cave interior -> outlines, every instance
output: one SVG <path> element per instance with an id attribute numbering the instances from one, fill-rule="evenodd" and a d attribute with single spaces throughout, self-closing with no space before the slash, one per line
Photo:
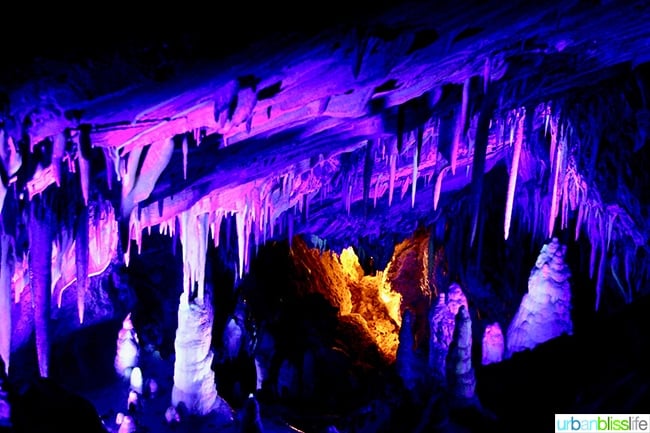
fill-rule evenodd
<path id="1" fill-rule="evenodd" d="M 78 427 L 89 432 L 287 432 L 324 433 L 552 431 L 554 414 L 641 414 L 650 412 L 647 315 L 650 271 L 650 3 L 646 1 L 416 1 L 345 2 L 336 0 L 308 7 L 283 2 L 224 6 L 216 16 L 198 5 L 130 10 L 113 5 L 79 17 L 58 8 L 24 11 L 33 39 L 25 39 L 8 26 L 2 26 L 3 62 L 0 73 L 0 313 L 0 432 L 56 432 Z"/>

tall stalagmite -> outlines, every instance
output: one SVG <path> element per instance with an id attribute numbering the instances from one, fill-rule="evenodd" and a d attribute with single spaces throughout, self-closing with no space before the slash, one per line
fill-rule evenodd
<path id="1" fill-rule="evenodd" d="M 462 305 L 457 312 L 453 340 L 449 347 L 449 351 L 447 359 L 447 378 L 450 393 L 455 403 L 462 404 L 470 403 L 475 398 L 476 380 L 475 373 L 472 364 L 472 324 L 468 309 Z"/>
<path id="2" fill-rule="evenodd" d="M 201 415 L 206 414 L 217 408 L 218 398 L 214 372 L 211 368 L 213 357 L 211 349 L 211 339 L 213 319 L 213 311 L 207 295 L 202 303 L 188 301 L 188 292 L 183 292 L 180 298 L 178 314 L 178 325 L 175 343 L 174 386 L 172 392 L 172 403 L 175 407 L 182 401 L 191 413 Z"/>

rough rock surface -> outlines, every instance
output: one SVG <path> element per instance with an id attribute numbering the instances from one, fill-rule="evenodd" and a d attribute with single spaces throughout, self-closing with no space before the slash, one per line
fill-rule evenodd
<path id="1" fill-rule="evenodd" d="M 454 337 L 450 346 L 446 364 L 448 384 L 450 393 L 457 403 L 467 403 L 475 397 L 476 381 L 475 373 L 472 364 L 472 324 L 468 309 L 461 305 L 456 316 L 456 325 L 454 331 Z"/>
<path id="2" fill-rule="evenodd" d="M 203 305 L 188 302 L 187 295 L 185 292 L 181 295 L 178 313 L 178 329 L 176 334 L 175 349 L 176 357 L 174 367 L 174 385 L 172 391 L 172 404 L 177 407 L 182 401 L 190 413 L 204 415 L 216 409 L 221 402 L 217 393 L 214 372 L 211 368 L 213 356 L 211 349 L 211 336 L 213 320 L 213 313 L 208 300 L 204 299 Z"/>
<path id="3" fill-rule="evenodd" d="M 504 336 L 500 324 L 497 322 L 487 325 L 484 331 L 482 343 L 482 364 L 485 365 L 493 363 L 501 362 L 504 354 L 505 346 Z"/>
<path id="4" fill-rule="evenodd" d="M 128 379 L 132 369 L 138 365 L 139 357 L 139 340 L 131 319 L 131 314 L 129 313 L 122 323 L 122 327 L 118 334 L 116 354 L 114 364 L 116 372 L 121 376 Z"/>
<path id="5" fill-rule="evenodd" d="M 556 237 L 551 242 L 543 246 L 537 259 L 528 281 L 528 292 L 523 298 L 519 308 L 508 329 L 506 341 L 506 357 L 510 357 L 513 353 L 533 348 L 539 344 L 564 334 L 572 335 L 573 325 L 571 317 L 571 291 L 569 279 L 571 275 L 570 271 L 564 260 L 566 252 L 566 246 L 561 245 Z"/>

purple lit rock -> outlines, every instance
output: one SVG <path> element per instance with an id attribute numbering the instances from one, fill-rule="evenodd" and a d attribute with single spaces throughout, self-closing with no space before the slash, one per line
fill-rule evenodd
<path id="1" fill-rule="evenodd" d="M 5 365 L 3 360 L 0 355 L 0 427 L 11 427 L 11 409 L 9 403 L 9 395 L 6 386 L 7 380 L 7 376 L 5 372 Z"/>
<path id="2" fill-rule="evenodd" d="M 465 306 L 466 310 L 468 308 L 468 304 L 467 299 L 461 287 L 456 283 L 452 283 L 448 290 L 446 303 L 450 311 L 454 317 L 457 315 L 460 308 L 460 306 Z"/>
<path id="3" fill-rule="evenodd" d="M 494 323 L 487 325 L 484 332 L 482 343 L 482 364 L 485 365 L 502 361 L 504 355 L 505 345 L 503 332 L 498 322 L 494 322 Z"/>
<path id="4" fill-rule="evenodd" d="M 475 374 L 472 364 L 472 324 L 468 309 L 465 306 L 461 305 L 456 316 L 454 333 L 452 342 L 449 347 L 449 351 L 446 364 L 449 390 L 457 403 L 463 403 L 470 402 L 475 396 L 476 381 Z"/>
<path id="5" fill-rule="evenodd" d="M 256 370 L 256 391 L 262 390 L 268 377 L 268 374 L 271 368 L 271 363 L 275 354 L 275 342 L 273 336 L 263 327 L 259 330 L 257 343 L 254 349 L 254 362 Z"/>
<path id="6" fill-rule="evenodd" d="M 453 282 L 446 293 L 440 293 L 436 304 L 429 315 L 430 332 L 429 367 L 434 377 L 438 380 L 444 383 L 446 376 L 446 362 L 449 347 L 452 341 L 455 327 L 456 316 L 461 306 L 468 308 L 467 300 L 460 286 Z"/>
<path id="7" fill-rule="evenodd" d="M 414 316 L 410 309 L 404 310 L 399 336 L 399 344 L 396 356 L 396 364 L 398 372 L 406 388 L 412 391 L 417 385 L 420 374 L 418 371 L 418 364 L 416 356 L 414 336 Z"/>
<path id="8" fill-rule="evenodd" d="M 449 345 L 452 339 L 455 324 L 453 315 L 450 311 L 446 301 L 446 293 L 440 293 L 437 302 L 430 315 L 430 339 L 429 366 L 435 378 L 443 382 L 446 375 L 445 368 L 446 358 Z"/>
<path id="9" fill-rule="evenodd" d="M 138 365 L 139 357 L 139 340 L 131 319 L 131 313 L 129 313 L 124 320 L 121 328 L 118 334 L 116 354 L 114 362 L 114 366 L 117 373 L 125 379 L 129 379 L 132 369 Z"/>
<path id="10" fill-rule="evenodd" d="M 566 246 L 561 245 L 556 237 L 551 242 L 543 246 L 528 281 L 528 292 L 523 298 L 520 306 L 507 331 L 506 346 L 506 357 L 510 357 L 513 353 L 527 349 L 531 349 L 542 343 L 565 334 L 572 335 L 573 328 L 570 311 L 571 307 L 570 271 L 564 260 L 566 252 Z"/>
<path id="11" fill-rule="evenodd" d="M 216 410 L 222 409 L 226 404 L 217 395 L 214 372 L 211 368 L 213 357 L 211 342 L 213 315 L 211 305 L 207 297 L 200 303 L 188 302 L 187 292 L 182 292 L 178 312 L 178 325 L 175 342 L 174 385 L 172 391 L 172 405 L 177 406 L 182 402 L 191 414 L 204 415 Z"/>

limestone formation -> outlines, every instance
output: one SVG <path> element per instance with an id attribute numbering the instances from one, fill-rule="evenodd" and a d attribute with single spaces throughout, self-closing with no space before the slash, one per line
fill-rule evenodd
<path id="1" fill-rule="evenodd" d="M 399 335 L 399 344 L 396 357 L 396 363 L 398 371 L 406 388 L 412 391 L 415 389 L 420 376 L 415 348 L 414 333 L 414 318 L 411 310 L 405 310 Z"/>
<path id="2" fill-rule="evenodd" d="M 118 433 L 135 433 L 137 430 L 137 426 L 135 421 L 133 417 L 129 415 L 125 415 L 122 420 L 122 421 L 119 426 Z"/>
<path id="3" fill-rule="evenodd" d="M 446 361 L 450 344 L 452 341 L 456 320 L 456 316 L 461 306 L 468 308 L 466 297 L 458 284 L 452 283 L 448 289 L 447 293 L 442 292 L 438 296 L 437 302 L 429 315 L 430 333 L 429 356 L 429 368 L 435 380 L 441 383 L 446 383 Z"/>
<path id="4" fill-rule="evenodd" d="M 504 336 L 501 328 L 498 322 L 490 323 L 485 329 L 482 344 L 482 364 L 484 365 L 501 362 L 503 358 L 505 347 Z"/>
<path id="5" fill-rule="evenodd" d="M 444 380 L 445 374 L 445 365 L 448 348 L 453 334 L 454 324 L 454 319 L 446 303 L 446 294 L 440 292 L 436 305 L 434 306 L 430 315 L 430 336 L 429 359 L 429 367 L 434 377 L 440 381 Z"/>
<path id="6" fill-rule="evenodd" d="M 143 377 L 141 369 L 138 367 L 133 367 L 130 377 L 130 389 L 141 395 L 143 392 Z"/>
<path id="7" fill-rule="evenodd" d="M 250 394 L 244 406 L 240 415 L 238 433 L 263 433 L 264 430 L 260 415 L 260 409 L 257 401 L 253 394 Z"/>
<path id="8" fill-rule="evenodd" d="M 455 318 L 458 313 L 460 306 L 465 306 L 466 310 L 468 308 L 468 304 L 467 299 L 460 285 L 456 283 L 452 283 L 448 289 L 447 298 L 447 306 Z"/>
<path id="9" fill-rule="evenodd" d="M 213 315 L 209 300 L 205 299 L 203 304 L 192 303 L 188 302 L 187 293 L 185 292 L 181 295 L 178 313 L 178 325 L 175 343 L 174 385 L 172 391 L 172 405 L 176 406 L 183 401 L 190 413 L 203 415 L 208 413 L 214 409 L 218 399 L 214 372 L 211 368 L 213 357 L 211 349 L 211 338 Z"/>
<path id="10" fill-rule="evenodd" d="M 531 349 L 542 343 L 565 334 L 572 335 L 573 329 L 571 317 L 571 291 L 569 279 L 571 275 L 570 271 L 564 260 L 566 252 L 566 246 L 561 245 L 556 237 L 550 242 L 543 246 L 528 281 L 528 293 L 524 295 L 520 306 L 507 331 L 506 346 L 506 357 L 510 357 L 513 353 L 527 349 Z"/>
<path id="11" fill-rule="evenodd" d="M 11 408 L 9 402 L 9 394 L 7 388 L 7 376 L 5 372 L 5 367 L 4 362 L 2 357 L 0 355 L 0 428 L 7 427 L 11 427 Z"/>
<path id="12" fill-rule="evenodd" d="M 450 344 L 446 367 L 448 384 L 453 403 L 468 403 L 475 397 L 476 379 L 474 370 L 472 364 L 472 324 L 468 309 L 461 305 L 456 316 L 456 321 L 452 343 Z"/>
<path id="13" fill-rule="evenodd" d="M 118 334 L 116 354 L 114 362 L 114 366 L 117 373 L 125 379 L 129 379 L 132 369 L 138 365 L 139 357 L 139 340 L 131 319 L 131 313 L 129 313 L 123 321 L 122 326 Z"/>

